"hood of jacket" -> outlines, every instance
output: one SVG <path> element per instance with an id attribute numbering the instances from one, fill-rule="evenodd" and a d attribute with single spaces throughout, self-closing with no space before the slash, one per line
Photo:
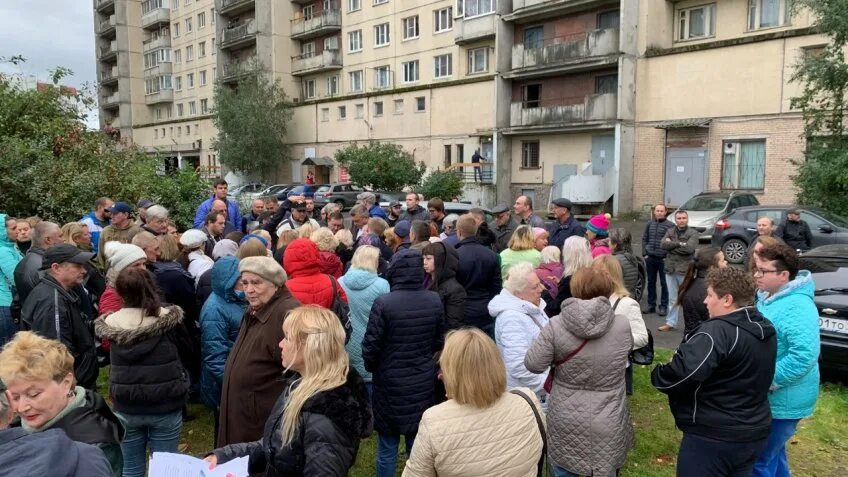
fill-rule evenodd
<path id="1" fill-rule="evenodd" d="M 363 379 L 354 368 L 350 367 L 348 371 L 346 382 L 340 386 L 317 394 L 307 400 L 304 404 L 302 411 L 326 416 L 341 430 L 346 433 L 354 440 L 368 437 L 371 433 L 373 428 L 370 401 Z M 292 378 L 296 380 L 299 376 L 295 374 Z"/>
<path id="2" fill-rule="evenodd" d="M 357 291 L 366 289 L 374 283 L 379 277 L 377 274 L 369 271 L 357 268 L 352 268 L 344 275 L 343 279 L 344 285 L 346 289 Z"/>
<path id="3" fill-rule="evenodd" d="M 80 407 L 71 410 L 61 419 L 54 424 L 51 428 L 59 428 L 64 430 L 70 439 L 79 442 L 105 444 L 118 444 L 123 440 L 125 433 L 125 427 L 119 418 L 114 413 L 103 398 L 97 393 L 91 390 L 84 390 L 78 386 L 76 391 L 84 393 L 84 399 Z"/>
<path id="4" fill-rule="evenodd" d="M 757 294 L 758 301 L 761 301 L 763 304 L 768 305 L 780 299 L 788 296 L 797 294 L 802 295 L 806 295 L 813 299 L 815 292 L 815 284 L 811 272 L 804 270 L 799 270 L 795 279 L 787 283 L 773 294 L 763 291 L 758 291 Z"/>
<path id="5" fill-rule="evenodd" d="M 228 256 L 219 259 L 213 266 L 212 271 L 211 284 L 213 292 L 221 298 L 228 302 L 235 303 L 241 303 L 242 301 L 238 299 L 234 293 L 234 288 L 240 276 L 239 268 L 239 261 L 236 257 Z"/>
<path id="6" fill-rule="evenodd" d="M 116 312 L 102 316 L 95 321 L 95 331 L 98 336 L 109 339 L 113 343 L 124 346 L 138 344 L 155 337 L 161 336 L 178 326 L 183 320 L 183 311 L 177 306 L 162 307 L 158 317 L 152 317 L 146 316 L 141 320 L 142 310 L 138 308 L 124 308 Z M 151 343 L 152 348 L 157 343 Z"/>
<path id="7" fill-rule="evenodd" d="M 287 274 L 289 279 L 313 275 L 320 274 L 319 259 L 320 254 L 316 244 L 307 238 L 300 238 L 291 242 L 286 249 L 283 260 L 283 266 Z"/>
<path id="8" fill-rule="evenodd" d="M 16 238 L 9 238 L 6 231 L 5 222 L 7 217 L 7 214 L 0 213 L 0 231 L 0 248 L 14 248 L 16 251 Z"/>
<path id="9" fill-rule="evenodd" d="M 520 299 L 504 288 L 500 293 L 489 302 L 488 307 L 489 312 L 492 317 L 496 318 L 503 313 L 511 311 L 531 316 L 535 316 L 543 324 L 548 321 L 547 315 L 544 313 L 545 301 L 540 299 L 540 306 L 536 306 L 525 300 Z"/>
<path id="10" fill-rule="evenodd" d="M 577 337 L 584 339 L 594 339 L 606 334 L 611 326 L 615 316 L 608 297 L 598 297 L 590 300 L 582 300 L 575 298 L 568 298 L 561 304 L 561 313 L 565 328 Z"/>
<path id="11" fill-rule="evenodd" d="M 334 270 L 341 265 L 341 261 L 337 255 L 333 252 L 323 251 L 319 251 L 319 269 L 323 270 L 326 274 L 328 270 Z"/>
<path id="12" fill-rule="evenodd" d="M 776 331 L 773 325 L 753 306 L 749 306 L 737 310 L 721 317 L 714 318 L 731 324 L 747 332 L 760 341 L 764 341 L 776 335 Z"/>
<path id="13" fill-rule="evenodd" d="M 424 280 L 423 257 L 420 251 L 413 249 L 405 249 L 399 251 L 393 256 L 386 274 L 386 278 L 390 284 L 392 291 L 399 290 L 416 290 L 421 289 Z"/>
<path id="14" fill-rule="evenodd" d="M 455 247 L 446 246 L 443 242 L 435 242 L 434 244 L 439 251 L 435 257 L 434 263 L 438 284 L 441 284 L 448 280 L 456 277 L 456 273 L 459 261 L 459 257 Z"/>

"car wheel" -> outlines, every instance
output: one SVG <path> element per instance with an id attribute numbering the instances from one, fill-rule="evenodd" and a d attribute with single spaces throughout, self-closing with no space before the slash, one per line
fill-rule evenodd
<path id="1" fill-rule="evenodd" d="M 345 208 L 345 201 L 342 199 L 337 199 L 339 200 L 335 200 L 334 203 L 339 206 L 343 211 Z"/>
<path id="2" fill-rule="evenodd" d="M 740 264 L 744 261 L 747 250 L 747 246 L 742 240 L 733 238 L 726 241 L 723 245 L 722 250 L 725 256 L 725 258 L 729 263 L 736 264 Z"/>

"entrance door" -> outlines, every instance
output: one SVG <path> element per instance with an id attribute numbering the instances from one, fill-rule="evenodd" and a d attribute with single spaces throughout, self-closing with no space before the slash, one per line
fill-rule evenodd
<path id="1" fill-rule="evenodd" d="M 614 166 L 615 142 L 615 135 L 596 135 L 592 137 L 592 149 L 591 153 L 592 171 L 592 175 L 603 175 L 609 169 Z"/>
<path id="2" fill-rule="evenodd" d="M 706 150 L 701 148 L 672 148 L 667 150 L 665 178 L 665 204 L 679 206 L 691 197 L 704 191 L 706 164 Z"/>

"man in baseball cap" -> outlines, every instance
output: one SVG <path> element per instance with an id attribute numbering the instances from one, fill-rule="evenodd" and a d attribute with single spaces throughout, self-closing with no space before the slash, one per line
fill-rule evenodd
<path id="1" fill-rule="evenodd" d="M 553 210 L 556 220 L 550 225 L 549 232 L 549 245 L 562 249 L 564 243 L 568 237 L 575 236 L 584 236 L 585 230 L 577 221 L 571 213 L 573 206 L 572 202 L 568 199 L 564 198 L 558 198 L 553 201 Z"/>
<path id="2" fill-rule="evenodd" d="M 115 241 L 123 243 L 131 243 L 134 236 L 142 230 L 131 218 L 133 210 L 132 206 L 125 202 L 116 202 L 111 209 L 111 224 L 103 229 L 98 245 L 97 258 L 97 265 L 102 271 L 106 271 L 106 260 L 103 254 L 105 244 L 111 241 Z"/>

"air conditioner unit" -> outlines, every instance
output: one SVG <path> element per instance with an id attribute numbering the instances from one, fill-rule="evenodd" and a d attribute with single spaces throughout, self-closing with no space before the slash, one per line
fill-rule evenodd
<path id="1" fill-rule="evenodd" d="M 724 153 L 727 154 L 736 154 L 737 150 L 737 143 L 729 142 L 724 144 Z"/>

